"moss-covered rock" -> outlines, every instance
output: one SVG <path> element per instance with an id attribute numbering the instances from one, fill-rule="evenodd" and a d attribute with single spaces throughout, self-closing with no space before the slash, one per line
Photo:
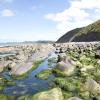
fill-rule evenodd
<path id="1" fill-rule="evenodd" d="M 21 96 L 16 99 L 18 100 L 32 100 L 32 98 L 27 95 L 25 96 Z"/>
<path id="2" fill-rule="evenodd" d="M 64 100 L 69 100 L 67 99 L 73 96 L 72 92 L 67 92 L 69 91 L 65 92 L 67 91 L 63 91 L 63 94 Z"/>
<path id="3" fill-rule="evenodd" d="M 77 95 L 79 91 L 80 93 L 80 89 L 81 85 L 80 81 L 77 80 L 72 78 L 73 77 L 63 78 L 57 77 L 59 78 L 55 78 L 54 81 L 59 87 L 66 91 L 73 92 L 77 92 Z"/>
<path id="4" fill-rule="evenodd" d="M 0 95 L 0 100 L 7 100 L 5 95 L 1 94 Z"/>
<path id="5" fill-rule="evenodd" d="M 36 78 L 43 79 L 48 79 L 49 75 L 53 74 L 52 73 L 52 71 L 48 69 L 42 71 L 36 75 Z"/>
<path id="6" fill-rule="evenodd" d="M 32 100 L 63 100 L 63 95 L 60 88 L 55 88 L 44 92 L 42 92 L 35 94 L 32 98 Z"/>
<path id="7" fill-rule="evenodd" d="M 84 72 L 94 69 L 94 66 L 92 65 L 84 65 L 81 69 L 82 72 Z"/>
<path id="8" fill-rule="evenodd" d="M 0 94 L 0 100 L 16 100 L 16 97 L 12 96 L 5 96 L 4 94 Z"/>
<path id="9" fill-rule="evenodd" d="M 4 85 L 0 85 L 0 90 L 1 92 L 4 88 Z"/>
<path id="10" fill-rule="evenodd" d="M 75 66 L 72 64 L 72 62 L 68 59 L 65 62 L 63 61 L 57 63 L 56 67 L 55 67 L 55 70 L 57 74 L 59 74 L 59 71 L 61 71 L 65 76 L 69 76 L 72 75 L 74 73 Z M 60 70 L 58 71 L 58 70 Z M 58 73 L 57 72 L 58 72 Z"/>
<path id="11" fill-rule="evenodd" d="M 85 92 L 80 92 L 80 97 L 84 100 L 89 100 L 90 96 L 90 93 L 87 91 L 83 91 Z"/>
<path id="12" fill-rule="evenodd" d="M 56 68 L 52 70 L 53 74 L 57 77 L 65 77 L 66 75 L 66 74 L 58 69 L 56 69 Z"/>

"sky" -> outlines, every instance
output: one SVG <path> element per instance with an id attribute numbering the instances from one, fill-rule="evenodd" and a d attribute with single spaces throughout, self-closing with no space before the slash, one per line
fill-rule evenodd
<path id="1" fill-rule="evenodd" d="M 47 40 L 51 40 L 55 41 L 61 36 L 67 32 L 73 29 L 78 27 L 82 27 L 87 25 L 91 23 L 100 19 L 100 0 L 0 0 L 0 42 L 13 42 L 28 41 Z"/>

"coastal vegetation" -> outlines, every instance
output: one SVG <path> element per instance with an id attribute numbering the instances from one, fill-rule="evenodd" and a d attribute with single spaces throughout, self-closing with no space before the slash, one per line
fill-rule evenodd
<path id="1" fill-rule="evenodd" d="M 97 21 L 85 27 L 79 28 L 74 29 L 66 33 L 64 34 L 66 35 L 64 35 L 57 40 L 57 43 L 74 42 L 87 42 L 96 41 L 100 41 L 100 27 L 99 29 L 100 25 L 100 20 Z"/>

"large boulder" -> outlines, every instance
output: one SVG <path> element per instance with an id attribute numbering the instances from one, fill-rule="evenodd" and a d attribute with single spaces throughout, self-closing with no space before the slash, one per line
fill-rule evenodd
<path id="1" fill-rule="evenodd" d="M 56 88 L 52 89 L 48 91 L 37 93 L 37 94 L 33 96 L 32 100 L 63 100 L 63 96 L 60 88 Z"/>
<path id="2" fill-rule="evenodd" d="M 14 64 L 16 65 L 12 67 L 10 73 L 11 74 L 20 76 L 18 75 L 22 75 L 28 71 L 32 68 L 32 64 L 34 63 L 30 62 L 26 62 L 28 63 L 21 62 L 23 63 Z"/>
<path id="3" fill-rule="evenodd" d="M 66 59 L 65 63 L 64 61 L 58 62 L 55 68 L 55 70 L 58 70 L 62 72 L 66 75 L 68 76 L 72 74 L 73 74 L 75 67 L 71 61 L 72 60 L 67 59 L 69 60 Z"/>

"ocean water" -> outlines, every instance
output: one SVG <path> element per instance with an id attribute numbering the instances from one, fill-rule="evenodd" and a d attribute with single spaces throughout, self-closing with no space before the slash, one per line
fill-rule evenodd
<path id="1" fill-rule="evenodd" d="M 0 47 L 2 47 L 13 46 L 25 44 L 25 43 L 20 42 L 18 43 L 0 43 Z"/>

